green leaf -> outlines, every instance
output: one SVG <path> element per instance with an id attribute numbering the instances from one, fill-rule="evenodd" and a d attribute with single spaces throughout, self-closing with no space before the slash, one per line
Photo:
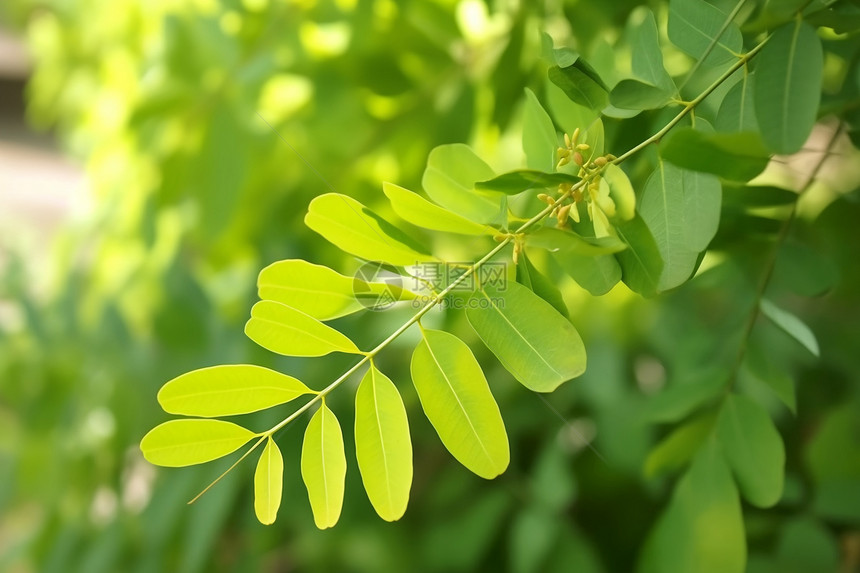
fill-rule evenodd
<path id="1" fill-rule="evenodd" d="M 337 247 L 346 252 L 370 261 L 380 261 L 399 266 L 411 265 L 417 262 L 435 260 L 421 245 L 359 202 L 345 195 L 334 193 L 319 195 L 311 201 L 305 219 L 305 224 Z"/>
<path id="2" fill-rule="evenodd" d="M 396 386 L 371 363 L 356 393 L 355 418 L 355 437 L 356 457 L 364 486 L 372 505 L 380 517 L 387 521 L 396 521 L 404 514 L 408 503 L 413 474 L 412 448 L 406 410 Z"/>
<path id="3" fill-rule="evenodd" d="M 792 204 L 799 198 L 796 192 L 772 186 L 746 186 L 723 183 L 723 203 L 727 205 L 739 205 L 746 208 L 779 206 Z"/>
<path id="4" fill-rule="evenodd" d="M 345 488 L 346 460 L 341 428 L 334 414 L 323 402 L 311 419 L 304 435 L 301 457 L 301 475 L 307 490 L 316 526 L 320 529 L 332 528 L 337 522 L 341 512 Z"/>
<path id="5" fill-rule="evenodd" d="M 652 296 L 656 294 L 660 286 L 660 278 L 664 270 L 664 262 L 659 247 L 642 216 L 637 213 L 633 219 L 617 223 L 614 228 L 619 237 L 628 245 L 627 249 L 616 254 L 615 258 L 619 266 L 619 276 L 630 289 L 644 296 Z"/>
<path id="6" fill-rule="evenodd" d="M 543 299 L 551 304 L 558 312 L 566 317 L 569 316 L 568 310 L 561 293 L 557 286 L 545 276 L 536 269 L 524 252 L 520 252 L 519 261 L 516 267 L 516 281 L 527 287 Z"/>
<path id="7" fill-rule="evenodd" d="M 794 315 L 786 311 L 781 309 L 768 300 L 763 298 L 760 305 L 762 313 L 774 323 L 778 327 L 805 347 L 811 353 L 816 357 L 820 356 L 819 346 L 814 334 L 807 325 Z"/>
<path id="8" fill-rule="evenodd" d="M 759 132 L 759 127 L 755 116 L 754 105 L 753 86 L 754 82 L 746 72 L 742 80 L 729 89 L 720 106 L 715 122 L 716 130 L 723 132 Z"/>
<path id="9" fill-rule="evenodd" d="M 644 467 L 644 473 L 647 478 L 653 478 L 677 470 L 682 467 L 694 456 L 713 428 L 715 419 L 712 415 L 706 414 L 698 417 L 676 428 L 651 451 L 646 459 Z"/>
<path id="10" fill-rule="evenodd" d="M 455 213 L 430 202 L 416 193 L 391 183 L 383 182 L 383 191 L 390 201 L 393 209 L 402 219 L 417 226 L 432 230 L 469 235 L 495 235 L 498 231 L 491 227 L 473 222 Z"/>
<path id="11" fill-rule="evenodd" d="M 424 411 L 445 446 L 458 461 L 475 474 L 486 479 L 491 479 L 504 472 L 509 463 L 509 444 L 502 417 L 481 369 L 467 345 L 455 336 L 443 331 L 423 330 L 423 338 L 415 350 L 411 363 L 412 379 Z"/>
<path id="12" fill-rule="evenodd" d="M 598 238 L 582 236 L 570 230 L 551 227 L 542 227 L 527 235 L 526 244 L 562 254 L 570 253 L 588 256 L 594 256 L 617 253 L 625 249 L 626 245 L 616 237 L 610 236 Z"/>
<path id="13" fill-rule="evenodd" d="M 313 391 L 297 379 L 263 367 L 252 365 L 221 365 L 195 370 L 181 375 L 167 382 L 158 393 L 158 402 L 167 413 L 190 416 L 215 417 L 243 414 L 261 410 L 285 403 Z"/>
<path id="14" fill-rule="evenodd" d="M 327 267 L 310 263 L 299 259 L 289 259 L 275 262 L 264 268 L 258 278 L 258 292 L 261 299 L 274 301 L 284 304 L 320 320 L 328 320 L 348 315 L 366 308 L 357 298 L 356 292 L 378 296 L 389 292 L 398 300 L 410 300 L 415 298 L 415 294 L 391 284 L 366 282 L 355 277 L 344 276 Z"/>
<path id="15" fill-rule="evenodd" d="M 694 458 L 690 468 L 678 484 L 668 508 L 660 517 L 648 538 L 637 569 L 639 573 L 744 573 L 746 563 L 746 548 L 743 519 L 739 497 L 730 472 L 714 440 L 710 439 Z"/>
<path id="16" fill-rule="evenodd" d="M 798 18 L 777 29 L 756 59 L 756 68 L 754 76 L 754 95 L 755 113 L 765 144 L 775 153 L 790 154 L 800 150 L 809 136 L 817 117 L 823 79 L 823 51 L 821 42 L 813 28 Z"/>
<path id="17" fill-rule="evenodd" d="M 700 60 L 718 37 L 716 43 L 705 61 L 710 67 L 734 62 L 742 49 L 743 41 L 740 29 L 733 22 L 720 34 L 728 15 L 704 0 L 671 0 L 669 4 L 668 35 L 670 41 L 683 51 L 695 59 Z"/>
<path id="18" fill-rule="evenodd" d="M 220 420 L 198 419 L 180 419 L 165 422 L 150 430 L 141 441 L 140 448 L 146 460 L 155 465 L 170 467 L 182 467 L 204 463 L 230 454 L 256 436 L 253 432 L 233 423 Z"/>
<path id="19" fill-rule="evenodd" d="M 488 285 L 481 291 L 475 293 L 467 307 L 466 314 L 469 322 L 477 334 L 511 374 L 526 387 L 537 392 L 552 392 L 562 383 L 583 373 L 586 366 L 585 348 L 578 333 L 571 323 L 549 304 L 527 288 L 517 283 L 509 283 L 502 288 Z"/>
<path id="20" fill-rule="evenodd" d="M 770 387 L 780 400 L 788 407 L 791 412 L 796 414 L 796 399 L 794 383 L 782 362 L 770 359 L 767 348 L 758 349 L 753 345 L 747 350 L 741 372 Z"/>
<path id="21" fill-rule="evenodd" d="M 563 90 L 569 99 L 592 110 L 601 110 L 608 104 L 609 100 L 606 87 L 596 80 L 589 74 L 576 65 L 565 67 L 553 66 L 548 69 L 548 77 L 553 83 Z"/>
<path id="22" fill-rule="evenodd" d="M 283 483 L 283 458 L 280 450 L 270 435 L 259 459 L 255 473 L 254 483 L 255 491 L 255 512 L 258 519 L 262 524 L 267 525 L 274 523 L 281 503 Z"/>
<path id="23" fill-rule="evenodd" d="M 516 170 L 498 176 L 486 181 L 480 181 L 475 184 L 476 189 L 496 191 L 509 195 L 517 194 L 528 189 L 556 187 L 562 183 L 577 183 L 581 178 L 570 174 L 558 172 L 554 173 L 548 173 L 532 170 Z"/>
<path id="24" fill-rule="evenodd" d="M 634 76 L 646 83 L 673 94 L 676 90 L 673 80 L 666 71 L 663 65 L 663 60 L 656 21 L 653 12 L 646 8 L 637 8 L 631 15 L 628 26 L 629 41 L 632 53 L 631 67 Z"/>
<path id="25" fill-rule="evenodd" d="M 785 452 L 782 440 L 766 411 L 753 401 L 743 396 L 732 394 L 726 400 L 720 412 L 717 427 L 717 436 L 722 444 L 725 455 L 737 479 L 741 491 L 746 499 L 755 506 L 764 508 L 774 505 L 782 496 L 785 461 Z"/>
<path id="26" fill-rule="evenodd" d="M 762 172 L 770 161 L 770 154 L 762 143 L 758 134 L 754 132 L 734 133 L 706 133 L 688 127 L 675 129 L 660 146 L 659 150 L 662 157 L 680 167 L 695 171 L 714 174 L 726 179 L 736 181 L 748 181 Z"/>
<path id="27" fill-rule="evenodd" d="M 558 251 L 551 253 L 551 257 L 558 263 L 560 267 L 582 287 L 594 296 L 600 296 L 607 293 L 621 280 L 622 274 L 621 266 L 613 255 L 585 255 L 572 251 Z"/>
<path id="28" fill-rule="evenodd" d="M 655 241 L 664 264 L 658 287 L 659 291 L 671 289 L 685 282 L 694 271 L 699 252 L 707 246 L 715 234 L 719 223 L 720 207 L 720 185 L 715 177 L 682 169 L 661 161 L 646 183 L 639 203 L 640 213 Z"/>
<path id="29" fill-rule="evenodd" d="M 613 106 L 623 109 L 642 110 L 658 109 L 663 107 L 671 101 L 674 95 L 674 91 L 635 79 L 623 79 L 612 90 L 610 94 L 610 100 Z"/>
<path id="30" fill-rule="evenodd" d="M 675 384 L 655 395 L 646 403 L 644 414 L 645 419 L 650 422 L 674 422 L 682 419 L 720 394 L 724 390 L 728 376 L 725 372 L 713 371 L 699 376 L 690 381 Z"/>
<path id="31" fill-rule="evenodd" d="M 264 300 L 256 303 L 252 308 L 251 317 L 245 326 L 245 334 L 252 340 L 268 350 L 287 356 L 321 356 L 334 352 L 361 354 L 361 352 L 351 340 L 341 333 L 306 314 L 278 302 Z"/>
<path id="32" fill-rule="evenodd" d="M 498 194 L 476 191 L 474 183 L 491 179 L 496 175 L 492 169 L 467 146 L 462 144 L 450 144 L 436 147 L 430 152 L 427 165 L 422 178 L 422 184 L 429 197 L 439 205 L 478 223 L 486 224 L 495 222 L 501 215 L 501 198 Z"/>
<path id="33" fill-rule="evenodd" d="M 524 107 L 522 145 L 526 158 L 526 165 L 531 169 L 547 172 L 555 171 L 556 159 L 556 151 L 559 146 L 558 137 L 553 122 L 532 91 L 526 87 L 525 91 L 526 97 Z"/>
<path id="34" fill-rule="evenodd" d="M 629 179 L 624 171 L 619 166 L 612 164 L 608 164 L 604 169 L 602 173 L 602 179 L 609 187 L 609 193 L 615 204 L 617 215 L 624 220 L 631 220 L 635 215 L 636 198 L 635 192 Z"/>

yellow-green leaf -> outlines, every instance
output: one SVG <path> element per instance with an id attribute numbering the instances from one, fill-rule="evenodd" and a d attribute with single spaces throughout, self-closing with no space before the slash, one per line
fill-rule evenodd
<path id="1" fill-rule="evenodd" d="M 571 323 L 547 302 L 527 288 L 517 283 L 509 282 L 503 289 L 488 285 L 481 291 L 476 292 L 467 308 L 466 315 L 473 328 L 486 345 L 497 357 L 509 372 L 526 387 L 537 392 L 551 392 L 562 383 L 583 373 L 586 366 L 586 357 L 584 345 L 578 333 Z"/>
<path id="2" fill-rule="evenodd" d="M 355 429 L 356 456 L 364 487 L 375 510 L 385 521 L 394 521 L 403 516 L 407 506 L 413 477 L 412 448 L 406 410 L 397 388 L 390 379 L 371 364 L 358 389 L 356 396 Z"/>
<path id="3" fill-rule="evenodd" d="M 393 210 L 403 219 L 408 222 L 420 227 L 433 230 L 468 235 L 493 235 L 499 231 L 489 226 L 475 223 L 449 210 L 432 203 L 416 193 L 392 183 L 383 182 L 383 191 L 391 203 Z"/>
<path id="4" fill-rule="evenodd" d="M 363 296 L 389 293 L 398 300 L 410 300 L 416 297 L 414 293 L 388 284 L 368 282 L 359 278 L 344 276 L 329 268 L 298 259 L 289 259 L 275 262 L 263 269 L 258 276 L 258 291 L 261 299 L 279 302 L 324 321 L 344 316 L 367 308 L 358 299 L 356 292 Z"/>
<path id="5" fill-rule="evenodd" d="M 366 260 L 386 262 L 398 266 L 412 265 L 418 262 L 436 260 L 420 244 L 356 200 L 348 196 L 335 193 L 327 193 L 314 198 L 309 205 L 305 220 L 306 225 L 342 250 Z"/>
<path id="6" fill-rule="evenodd" d="M 258 519 L 264 526 L 275 522 L 281 502 L 283 482 L 283 457 L 277 445 L 270 436 L 262 453 L 257 466 L 254 479 L 255 489 L 255 512 Z"/>
<path id="7" fill-rule="evenodd" d="M 227 421 L 206 419 L 179 419 L 162 423 L 148 432 L 141 441 L 140 448 L 146 460 L 155 465 L 170 467 L 181 467 L 204 463 L 230 454 L 256 436 L 253 432 L 236 424 Z"/>
<path id="8" fill-rule="evenodd" d="M 467 345 L 455 336 L 443 331 L 423 330 L 423 338 L 412 356 L 411 369 L 412 378 L 424 411 L 446 448 L 464 466 L 482 478 L 491 479 L 502 473 L 509 464 L 509 444 L 502 417 L 482 370 Z"/>
<path id="9" fill-rule="evenodd" d="M 316 526 L 320 529 L 332 527 L 337 523 L 342 508 L 346 470 L 346 459 L 341 428 L 334 414 L 323 402 L 320 407 L 310 420 L 303 441 L 301 459 L 301 474 L 307 490 Z"/>
<path id="10" fill-rule="evenodd" d="M 427 165 L 422 180 L 422 184 L 429 197 L 438 204 L 447 209 L 478 223 L 491 223 L 499 219 L 501 214 L 502 197 L 499 193 L 484 192 L 475 190 L 475 182 L 492 179 L 496 173 L 465 144 L 450 144 L 436 147 L 429 153 Z"/>
<path id="11" fill-rule="evenodd" d="M 158 402 L 167 413 L 191 416 L 216 417 L 242 414 L 257 411 L 288 402 L 300 396 L 314 392 L 297 379 L 263 367 L 252 365 L 222 365 L 195 370 L 181 375 L 166 383 L 158 393 Z"/>
<path id="12" fill-rule="evenodd" d="M 245 325 L 245 334 L 252 340 L 261 346 L 273 352 L 288 356 L 322 356 L 333 352 L 360 353 L 355 344 L 343 334 L 312 317 L 300 311 L 274 301 L 260 301 L 252 307 L 251 318 Z"/>

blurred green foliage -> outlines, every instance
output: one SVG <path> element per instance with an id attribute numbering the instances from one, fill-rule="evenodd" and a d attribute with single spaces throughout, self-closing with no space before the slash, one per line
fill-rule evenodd
<path id="1" fill-rule="evenodd" d="M 302 360 L 274 356 L 247 341 L 241 327 L 254 300 L 258 269 L 278 259 L 303 258 L 349 273 L 360 264 L 322 241 L 301 223 L 311 199 L 334 188 L 393 218 L 381 189 L 382 179 L 417 189 L 431 148 L 443 143 L 468 142 L 495 167 L 523 166 L 520 138 L 526 86 L 555 108 L 564 107 L 541 59 L 541 29 L 585 54 L 606 79 L 630 55 L 622 34 L 635 1 L 553 3 L 408 0 L 133 2 L 129 0 L 12 0 L 0 9 L 5 20 L 25 32 L 36 60 L 27 95 L 32 123 L 54 129 L 70 153 L 85 163 L 94 207 L 88 221 L 66 227 L 53 252 L 49 276 L 36 275 L 26 252 L 9 252 L 0 279 L 0 296 L 9 310 L 0 326 L 0 570 L 88 573 L 116 571 L 631 571 L 676 482 L 672 467 L 655 469 L 648 452 L 691 412 L 659 401 L 666 391 L 706 379 L 736 355 L 740 328 L 749 316 L 760 269 L 770 252 L 781 213 L 724 199 L 723 219 L 712 248 L 717 251 L 691 283 L 655 299 L 642 299 L 620 286 L 603 298 L 592 298 L 555 268 L 554 274 L 590 354 L 587 374 L 545 397 L 528 393 L 476 343 L 511 439 L 511 467 L 491 483 L 454 464 L 422 417 L 410 417 L 415 451 L 415 481 L 405 518 L 391 525 L 375 517 L 350 456 L 344 512 L 337 528 L 322 533 L 315 528 L 298 470 L 301 433 L 288 427 L 277 439 L 285 458 L 284 502 L 275 525 L 264 527 L 253 518 L 252 464 L 241 466 L 191 507 L 184 504 L 230 462 L 180 470 L 154 469 L 142 459 L 137 444 L 146 430 L 165 419 L 154 398 L 161 384 L 185 371 L 214 364 L 248 362 L 287 371 L 319 390 L 347 367 L 344 356 Z M 860 218 L 860 194 L 836 175 L 810 193 L 780 251 L 768 293 L 800 314 L 821 343 L 821 360 L 802 353 L 786 333 L 760 320 L 751 339 L 749 368 L 741 370 L 737 385 L 767 407 L 786 443 L 786 487 L 776 509 L 744 508 L 750 571 L 827 572 L 856 565 L 860 525 L 860 354 L 855 350 L 860 288 L 856 223 Z M 822 108 L 850 123 L 860 87 L 856 30 L 842 35 L 825 31 L 825 90 Z M 667 117 L 655 112 L 606 123 L 607 151 L 623 152 L 655 132 Z M 407 384 L 409 337 L 379 361 L 402 391 L 409 412 L 419 409 L 418 398 Z M 409 314 L 371 313 L 336 323 L 346 335 L 372 332 L 382 339 Z M 638 191 L 656 159 L 647 153 L 627 170 Z M 330 399 L 344 427 L 352 427 L 351 396 Z M 433 313 L 428 320 L 456 330 L 465 320 L 457 313 Z M 664 64 L 674 74 L 689 64 L 682 52 L 669 50 Z M 687 484 L 705 476 L 713 461 L 699 456 Z M 458 246 L 429 235 L 435 247 L 457 253 Z M 653 2 L 664 31 L 667 3 Z M 278 422 L 266 411 L 254 420 Z"/>

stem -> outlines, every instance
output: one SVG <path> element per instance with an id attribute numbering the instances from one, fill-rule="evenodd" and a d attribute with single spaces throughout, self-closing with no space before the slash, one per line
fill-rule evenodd
<path id="1" fill-rule="evenodd" d="M 472 265 L 443 290 L 434 295 L 430 301 L 390 335 L 371 350 L 365 353 L 362 358 L 339 377 L 286 418 L 260 435 L 260 439 L 236 462 L 189 503 L 195 501 L 251 453 L 266 438 L 270 437 L 306 411 L 343 383 L 346 379 L 418 321 L 445 298 L 451 291 L 468 278 L 515 239 L 516 235 L 523 233 L 545 218 L 565 199 L 600 175 L 606 166 L 594 170 L 574 184 L 571 189 L 560 195 L 557 199 L 503 238 L 500 243 Z M 720 85 L 760 51 L 768 40 L 769 36 L 743 56 L 698 96 L 687 104 L 680 112 L 659 131 L 638 145 L 606 164 L 620 164 L 651 144 L 656 143 Z"/>
<path id="2" fill-rule="evenodd" d="M 748 348 L 751 335 L 757 320 L 761 313 L 760 306 L 773 275 L 778 254 L 781 247 L 788 235 L 791 226 L 796 217 L 797 211 L 797 205 L 801 196 L 811 187 L 822 167 L 829 157 L 832 149 L 842 131 L 843 127 L 840 123 L 835 130 L 823 152 L 820 160 L 812 170 L 808 179 L 798 192 L 798 197 L 792 205 L 788 216 L 783 223 L 773 248 L 768 257 L 754 297 L 754 305 L 743 330 L 740 346 L 727 383 L 726 392 L 730 392 L 736 381 Z"/>

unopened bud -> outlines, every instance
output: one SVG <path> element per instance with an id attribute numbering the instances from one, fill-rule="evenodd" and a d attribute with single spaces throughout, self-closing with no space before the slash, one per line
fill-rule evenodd
<path id="1" fill-rule="evenodd" d="M 507 237 L 507 235 L 503 234 L 497 234 L 493 236 L 493 240 L 497 242 L 500 242 L 504 241 Z"/>
<path id="2" fill-rule="evenodd" d="M 565 145 L 568 149 L 569 148 L 571 147 L 571 140 L 570 136 L 566 133 L 564 133 L 564 137 Z"/>
<path id="3" fill-rule="evenodd" d="M 567 222 L 571 208 L 571 205 L 565 205 L 558 210 L 557 218 L 558 220 L 558 227 L 563 227 Z"/>
<path id="4" fill-rule="evenodd" d="M 607 158 L 605 157 L 599 157 L 595 159 L 594 164 L 598 167 L 604 167 L 607 163 Z"/>
<path id="5" fill-rule="evenodd" d="M 586 151 L 590 149 L 590 145 L 586 143 L 584 143 L 576 145 L 576 150 L 582 151 Z"/>
<path id="6" fill-rule="evenodd" d="M 575 152 L 573 155 L 574 164 L 575 162 L 578 166 L 582 167 L 584 161 L 582 156 L 579 152 Z"/>
<path id="7" fill-rule="evenodd" d="M 567 146 L 570 147 L 576 146 L 580 133 L 580 128 L 576 127 L 571 137 L 571 143 Z"/>

